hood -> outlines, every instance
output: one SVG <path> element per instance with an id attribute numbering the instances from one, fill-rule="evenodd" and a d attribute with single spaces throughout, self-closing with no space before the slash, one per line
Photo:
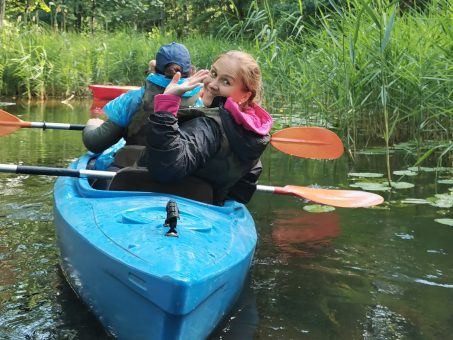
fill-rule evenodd
<path id="1" fill-rule="evenodd" d="M 236 119 L 232 113 L 224 107 L 229 99 L 223 98 L 219 101 L 220 115 L 224 129 L 232 150 L 239 159 L 246 161 L 251 161 L 256 160 L 260 157 L 270 140 L 270 133 L 262 134 L 265 125 L 268 132 L 270 129 L 272 120 L 268 114 L 266 113 L 270 119 L 259 120 L 263 124 L 256 124 L 255 127 L 261 127 L 260 132 L 262 133 L 255 132 L 248 124 L 251 122 L 246 120 L 241 120 L 242 123 L 237 123 Z"/>
<path id="2" fill-rule="evenodd" d="M 229 111 L 236 123 L 242 126 L 247 130 L 251 131 L 263 136 L 269 133 L 271 129 L 273 121 L 271 115 L 258 105 L 254 103 L 250 106 L 244 111 L 242 111 L 237 103 L 233 101 L 231 97 L 228 97 L 224 105 L 225 109 Z"/>

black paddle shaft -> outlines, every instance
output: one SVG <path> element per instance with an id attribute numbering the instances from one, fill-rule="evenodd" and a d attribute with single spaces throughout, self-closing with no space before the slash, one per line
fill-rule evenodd
<path id="1" fill-rule="evenodd" d="M 26 174 L 35 175 L 58 176 L 75 177 L 79 177 L 86 178 L 84 177 L 95 178 L 106 178 L 110 179 L 115 176 L 115 172 L 94 170 L 78 169 L 57 168 L 53 167 L 30 166 L 22 165 L 0 164 L 0 172 L 9 173 Z"/>
<path id="2" fill-rule="evenodd" d="M 42 167 L 26 166 L 18 165 L 16 170 L 15 172 L 19 174 L 41 175 L 54 176 L 80 177 L 80 172 L 79 170 L 69 169 L 58 168 L 46 167 Z"/>

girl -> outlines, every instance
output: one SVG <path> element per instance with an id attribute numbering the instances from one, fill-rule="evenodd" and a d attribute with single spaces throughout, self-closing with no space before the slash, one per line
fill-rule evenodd
<path id="1" fill-rule="evenodd" d="M 210 71 L 204 70 L 199 71 L 184 83 L 178 84 L 180 73 L 176 74 L 163 93 L 155 97 L 153 112 L 149 116 L 146 137 L 146 152 L 140 163 L 147 167 L 153 180 L 160 182 L 172 182 L 180 180 L 190 175 L 200 178 L 212 185 L 214 192 L 214 204 L 222 204 L 224 200 L 231 197 L 236 199 L 232 188 L 240 186 L 241 181 L 250 177 L 250 171 L 259 164 L 259 159 L 270 139 L 269 133 L 272 125 L 272 117 L 258 104 L 261 94 L 261 73 L 258 65 L 251 55 L 238 51 L 230 51 L 219 56 L 214 62 Z M 202 80 L 204 83 L 202 100 L 205 107 L 179 110 L 182 94 L 197 87 Z M 257 187 L 253 186 L 242 202 L 247 202 Z M 251 176 L 256 181 L 258 176 Z"/>

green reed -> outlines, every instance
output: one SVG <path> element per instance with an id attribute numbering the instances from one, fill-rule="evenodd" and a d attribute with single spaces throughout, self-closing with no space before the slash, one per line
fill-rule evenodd
<path id="1" fill-rule="evenodd" d="M 339 125 L 347 127 L 349 139 L 355 139 L 357 135 L 356 129 L 360 129 L 362 135 L 371 136 L 375 133 L 379 139 L 383 139 L 387 147 L 394 142 L 414 138 L 420 143 L 425 139 L 431 138 L 451 141 L 452 121 L 452 75 L 451 71 L 452 41 L 445 29 L 447 23 L 451 21 L 451 8 L 447 7 L 445 11 L 439 11 L 439 6 L 446 6 L 447 2 L 437 2 L 424 14 L 413 11 L 402 13 L 396 5 L 390 5 L 385 1 L 373 2 L 374 7 L 362 0 L 350 2 L 353 11 L 338 11 L 337 16 L 332 22 L 336 25 L 329 34 L 334 42 L 336 37 L 342 37 L 342 41 L 334 48 L 338 52 L 341 45 L 343 53 L 336 56 L 346 72 L 333 82 L 339 87 L 343 86 L 345 92 L 338 90 L 337 102 L 343 103 L 345 111 L 352 114 L 339 121 Z M 331 55 L 336 51 L 323 47 Z"/>

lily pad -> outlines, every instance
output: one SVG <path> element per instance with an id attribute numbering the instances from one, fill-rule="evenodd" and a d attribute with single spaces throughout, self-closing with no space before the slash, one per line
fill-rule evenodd
<path id="1" fill-rule="evenodd" d="M 409 167 L 408 170 L 416 172 L 422 171 L 423 172 L 432 172 L 439 171 L 438 168 L 434 167 L 418 167 L 414 166 L 416 167 Z"/>
<path id="2" fill-rule="evenodd" d="M 435 194 L 435 197 L 439 199 L 444 199 L 453 200 L 453 193 L 444 193 L 442 194 Z"/>
<path id="3" fill-rule="evenodd" d="M 449 218 L 441 218 L 439 219 L 435 219 L 434 221 L 438 222 L 438 223 L 450 226 L 453 226 L 453 219 Z"/>
<path id="4" fill-rule="evenodd" d="M 441 171 L 453 173 L 453 167 L 438 167 L 438 171 Z"/>
<path id="5" fill-rule="evenodd" d="M 416 172 L 408 170 L 396 170 L 398 171 L 393 171 L 393 174 L 399 176 L 416 176 L 417 174 Z"/>
<path id="6" fill-rule="evenodd" d="M 406 204 L 430 204 L 430 202 L 424 199 L 411 198 L 407 198 L 403 200 L 402 199 L 401 203 Z"/>
<path id="7" fill-rule="evenodd" d="M 448 184 L 453 185 L 453 179 L 445 179 L 443 180 L 439 180 L 438 183 L 443 184 Z"/>
<path id="8" fill-rule="evenodd" d="M 307 205 L 302 208 L 307 212 L 316 213 L 330 212 L 335 210 L 335 208 L 331 206 L 325 205 L 316 204 L 312 205 Z"/>
<path id="9" fill-rule="evenodd" d="M 348 176 L 355 177 L 359 177 L 374 178 L 378 178 L 383 177 L 383 174 L 377 173 L 369 173 L 363 172 L 365 173 L 349 173 Z"/>
<path id="10" fill-rule="evenodd" d="M 444 194 L 437 194 L 433 197 L 428 198 L 428 200 L 432 206 L 438 207 L 441 208 L 449 208 L 453 207 L 453 194 L 451 193 L 448 193 Z"/>
<path id="11" fill-rule="evenodd" d="M 358 183 L 351 184 L 350 187 L 358 187 L 364 190 L 373 191 L 388 191 L 392 188 L 389 187 L 387 182 L 383 183 L 362 182 L 361 182 L 356 182 Z"/>
<path id="12" fill-rule="evenodd" d="M 404 189 L 413 188 L 415 185 L 411 183 L 405 182 L 391 182 L 391 187 L 395 189 Z"/>

